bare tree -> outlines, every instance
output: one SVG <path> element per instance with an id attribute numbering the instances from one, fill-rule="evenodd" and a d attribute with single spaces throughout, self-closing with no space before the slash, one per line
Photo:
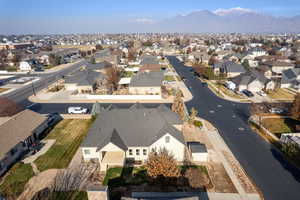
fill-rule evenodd
<path id="1" fill-rule="evenodd" d="M 3 117 L 12 116 L 16 114 L 21 111 L 22 111 L 22 107 L 18 105 L 18 104 L 11 100 L 5 97 L 0 97 L 0 117 Z"/>
<path id="2" fill-rule="evenodd" d="M 177 178 L 180 176 L 180 171 L 177 165 L 177 162 L 173 156 L 164 148 L 165 149 L 161 149 L 158 151 L 151 151 L 149 155 L 146 164 L 147 173 L 150 178 L 155 181 L 162 182 L 168 182 L 172 179 Z"/>
<path id="3" fill-rule="evenodd" d="M 262 118 L 261 114 L 268 112 L 268 103 L 264 102 L 260 103 L 251 103 L 249 109 L 250 115 L 253 116 L 257 116 L 259 120 L 259 124 L 261 124 L 261 118 Z"/>
<path id="4" fill-rule="evenodd" d="M 181 91 L 178 91 L 176 94 L 175 99 L 174 97 L 174 101 L 171 108 L 173 112 L 177 112 L 175 113 L 179 114 L 180 117 L 183 121 L 185 117 L 184 103 L 182 99 L 182 95 L 183 95 Z"/>
<path id="5" fill-rule="evenodd" d="M 86 189 L 86 185 L 88 184 L 88 180 L 94 171 L 89 168 L 89 167 L 85 165 L 81 165 L 81 166 L 74 168 L 70 168 L 64 169 L 59 171 L 55 177 L 52 183 L 49 187 L 42 190 L 36 193 L 32 199 L 33 200 L 43 199 L 44 200 L 65 199 L 74 199 L 74 195 L 78 191 L 85 191 Z"/>
<path id="6" fill-rule="evenodd" d="M 298 94 L 296 95 L 290 110 L 290 113 L 293 119 L 294 118 L 295 120 L 299 120 L 300 118 L 300 93 L 296 93 Z"/>
<path id="7" fill-rule="evenodd" d="M 120 72 L 117 67 L 113 67 L 115 66 L 108 68 L 106 69 L 107 83 L 107 87 L 113 90 L 116 90 L 118 88 L 118 84 L 120 79 Z"/>

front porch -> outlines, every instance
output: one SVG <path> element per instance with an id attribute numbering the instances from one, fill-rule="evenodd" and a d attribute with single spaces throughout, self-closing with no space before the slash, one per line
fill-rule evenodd
<path id="1" fill-rule="evenodd" d="M 101 171 L 106 171 L 108 168 L 116 166 L 124 166 L 125 162 L 125 152 L 121 151 L 107 151 L 105 152 L 101 152 L 102 154 L 102 159 L 100 163 Z"/>

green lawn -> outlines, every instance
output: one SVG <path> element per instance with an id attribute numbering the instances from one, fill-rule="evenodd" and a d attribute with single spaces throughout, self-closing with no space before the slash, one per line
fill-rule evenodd
<path id="1" fill-rule="evenodd" d="M 146 169 L 143 167 L 123 167 L 125 168 L 120 167 L 116 167 L 114 168 L 110 168 L 106 173 L 106 175 L 103 182 L 103 185 L 106 185 L 115 187 L 125 185 L 137 185 L 148 182 L 147 178 Z"/>
<path id="2" fill-rule="evenodd" d="M 295 120 L 290 118 L 285 119 L 277 118 L 272 118 L 270 119 L 263 119 L 262 122 L 263 126 L 271 132 L 275 134 L 276 136 L 280 138 L 281 133 L 289 133 L 296 132 L 296 126 L 299 125 L 300 125 L 300 121 Z"/>
<path id="3" fill-rule="evenodd" d="M 4 196 L 5 197 L 10 197 L 13 199 L 20 195 L 24 189 L 25 184 L 29 181 L 30 178 L 34 176 L 34 173 L 30 164 L 27 164 L 17 163 L 8 171 L 3 182 L 0 186 L 0 194 Z"/>
<path id="4" fill-rule="evenodd" d="M 283 100 L 290 100 L 290 101 L 294 100 L 295 95 L 292 94 L 286 90 L 282 88 L 279 88 L 273 91 L 268 91 L 267 94 L 270 98 L 278 100 L 280 99 Z"/>
<path id="5" fill-rule="evenodd" d="M 42 171 L 53 168 L 66 168 L 72 159 L 74 155 L 79 147 L 82 141 L 85 137 L 87 133 L 88 129 L 92 122 L 92 120 L 76 119 L 65 119 L 55 126 L 53 130 L 49 133 L 46 139 L 56 139 L 55 144 L 43 155 L 38 158 L 35 163 L 40 171 Z"/>
<path id="6" fill-rule="evenodd" d="M 171 82 L 176 81 L 176 80 L 173 75 L 166 75 L 164 78 L 165 81 Z"/>
<path id="7" fill-rule="evenodd" d="M 88 197 L 87 192 L 83 191 L 67 191 L 62 192 L 56 192 L 52 193 L 50 197 L 49 196 L 48 200 L 88 200 Z"/>
<path id="8" fill-rule="evenodd" d="M 148 181 L 147 172 L 144 166 L 140 167 L 123 167 L 125 168 L 119 167 L 111 168 L 107 170 L 106 175 L 103 182 L 103 185 L 106 185 L 114 187 L 130 185 L 138 185 L 149 182 Z M 203 172 L 208 175 L 208 172 L 205 166 L 193 165 L 191 166 L 178 166 L 183 174 L 189 168 L 197 168 L 201 170 Z"/>

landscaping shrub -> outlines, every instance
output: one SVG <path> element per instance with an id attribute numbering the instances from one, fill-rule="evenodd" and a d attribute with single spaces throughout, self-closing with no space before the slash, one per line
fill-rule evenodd
<path id="1" fill-rule="evenodd" d="M 201 121 L 195 120 L 194 123 L 195 126 L 200 128 L 200 127 L 204 126 L 203 125 Z"/>

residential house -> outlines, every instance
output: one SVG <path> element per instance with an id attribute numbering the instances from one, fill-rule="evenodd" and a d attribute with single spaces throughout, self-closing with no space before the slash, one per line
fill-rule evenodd
<path id="1" fill-rule="evenodd" d="M 253 70 L 252 72 L 248 72 L 240 75 L 232 79 L 232 83 L 233 82 L 236 84 L 238 91 L 242 91 L 246 89 L 252 92 L 258 92 L 264 89 L 267 90 L 274 90 L 275 86 L 275 82 L 267 78 L 262 74 L 258 72 Z"/>
<path id="2" fill-rule="evenodd" d="M 72 91 L 76 91 L 79 93 L 94 93 L 96 89 L 105 87 L 105 76 L 101 73 L 96 71 L 84 69 L 76 71 L 73 75 L 71 75 L 66 77 L 65 80 L 64 86 L 66 90 Z"/>
<path id="3" fill-rule="evenodd" d="M 284 143 L 291 143 L 297 145 L 300 149 L 300 133 L 283 133 L 285 134 L 281 134 L 280 141 Z"/>
<path id="4" fill-rule="evenodd" d="M 256 70 L 263 74 L 264 76 L 270 79 L 273 75 L 272 71 L 270 67 L 266 65 L 258 65 L 260 66 L 256 67 Z"/>
<path id="5" fill-rule="evenodd" d="M 177 114 L 173 112 L 163 104 L 155 108 L 146 108 L 139 104 L 135 104 L 128 109 L 122 109 L 115 106 L 111 106 L 106 109 L 102 109 L 101 113 L 96 119 L 88 132 L 87 136 L 81 145 L 81 149 L 83 158 L 85 162 L 92 161 L 100 163 L 101 171 L 106 171 L 109 167 L 118 166 L 124 166 L 126 161 L 135 162 L 144 162 L 147 160 L 148 156 L 151 151 L 158 151 L 164 148 L 168 150 L 174 157 L 179 162 L 185 159 L 186 144 L 181 131 L 182 129 L 182 122 Z"/>
<path id="6" fill-rule="evenodd" d="M 31 71 L 32 69 L 31 64 L 30 66 L 29 62 L 25 61 L 21 61 L 19 65 L 19 70 L 24 71 Z"/>
<path id="7" fill-rule="evenodd" d="M 132 94 L 136 94 L 143 95 L 150 94 L 161 95 L 161 86 L 164 79 L 164 72 L 159 71 L 159 72 L 153 71 L 155 72 L 151 72 L 145 71 L 147 72 L 141 72 L 137 74 L 132 77 L 129 86 L 129 93 Z"/>
<path id="8" fill-rule="evenodd" d="M 152 71 L 160 71 L 161 67 L 162 67 L 159 61 L 156 56 L 146 55 L 145 55 L 140 58 L 141 60 L 140 64 L 141 66 L 140 71 L 142 72 L 147 70 Z"/>
<path id="9" fill-rule="evenodd" d="M 220 73 L 226 74 L 227 77 L 230 78 L 237 76 L 245 72 L 246 72 L 243 65 L 235 63 L 235 62 L 230 61 L 226 61 L 224 62 L 219 62 L 213 65 L 213 69 L 215 74 L 222 74 Z"/>
<path id="10" fill-rule="evenodd" d="M 281 86 L 279 87 L 284 88 L 292 88 L 298 90 L 296 91 L 300 91 L 300 68 L 292 68 L 294 69 L 289 69 L 282 72 Z"/>
<path id="11" fill-rule="evenodd" d="M 40 137 L 43 132 L 51 123 L 46 116 L 37 113 L 30 110 L 25 110 L 7 119 L 0 124 L 0 176 L 4 174 L 8 169 L 28 152 L 32 146 L 33 146 L 38 142 Z"/>
<path id="12" fill-rule="evenodd" d="M 268 61 L 264 63 L 269 66 L 270 68 L 271 66 L 272 71 L 277 74 L 281 75 L 283 71 L 294 68 L 296 66 L 292 63 L 279 61 Z"/>
<path id="13" fill-rule="evenodd" d="M 114 65 L 118 64 L 120 59 L 120 56 L 116 55 L 113 55 L 111 51 L 109 50 L 111 49 L 105 49 L 100 51 L 96 53 L 95 53 L 94 57 L 94 61 L 97 63 L 100 63 L 105 61 L 110 63 Z"/>

